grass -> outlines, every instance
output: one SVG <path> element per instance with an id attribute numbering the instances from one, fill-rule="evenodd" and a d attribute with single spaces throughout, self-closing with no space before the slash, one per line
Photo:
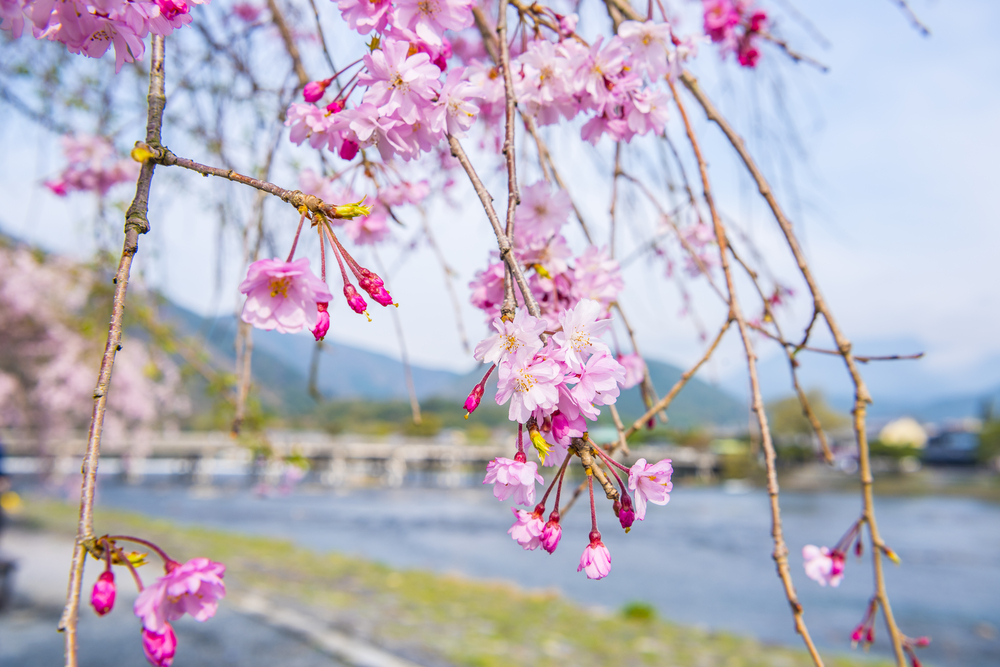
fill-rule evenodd
<path id="1" fill-rule="evenodd" d="M 291 542 L 185 527 L 127 512 L 99 509 L 95 521 L 101 533 L 133 534 L 157 542 L 179 561 L 202 555 L 227 564 L 226 579 L 230 595 L 254 593 L 288 606 L 298 607 L 328 622 L 331 626 L 418 661 L 484 667 L 517 665 L 558 666 L 597 666 L 668 665 L 672 667 L 792 667 L 812 665 L 804 651 L 763 645 L 753 639 L 683 627 L 658 618 L 651 607 L 637 602 L 617 613 L 597 612 L 580 607 L 554 592 L 528 592 L 506 583 L 479 581 L 415 570 L 397 570 L 364 560 L 335 554 L 320 554 L 293 546 Z M 33 498 L 26 503 L 20 522 L 26 527 L 69 535 L 75 534 L 77 507 Z M 831 667 L 888 664 L 861 658 L 831 656 L 825 663 Z M 160 573 L 158 563 L 141 569 L 148 580 Z"/>

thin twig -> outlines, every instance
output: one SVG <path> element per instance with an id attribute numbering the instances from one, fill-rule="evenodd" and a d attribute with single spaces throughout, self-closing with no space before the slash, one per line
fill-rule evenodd
<path id="1" fill-rule="evenodd" d="M 629 437 L 642 428 L 645 423 L 660 411 L 666 410 L 674 399 L 687 383 L 707 361 L 712 355 L 731 325 L 732 319 L 727 318 L 713 341 L 698 362 L 684 373 L 665 396 L 649 409 L 643 416 L 636 420 L 625 432 L 625 438 Z"/>
<path id="2" fill-rule="evenodd" d="M 799 53 L 791 48 L 787 42 L 767 32 L 759 33 L 762 38 L 778 47 L 792 60 L 797 63 L 804 63 L 812 66 L 824 73 L 829 72 L 829 67 L 821 62 L 809 56 Z"/>
<path id="3" fill-rule="evenodd" d="M 292 32 L 287 23 L 282 12 L 278 6 L 276 0 L 267 0 L 268 7 L 272 16 L 272 20 L 279 32 L 287 52 L 293 63 L 293 68 L 299 81 L 299 86 L 303 87 L 311 81 L 304 68 L 300 54 Z"/>
<path id="4" fill-rule="evenodd" d="M 907 0 L 890 0 L 896 4 L 906 16 L 914 27 L 924 36 L 930 36 L 932 31 L 924 24 L 910 7 Z"/>
<path id="5" fill-rule="evenodd" d="M 730 308 L 729 318 L 737 323 L 743 343 L 752 392 L 752 408 L 759 424 L 764 451 L 767 476 L 767 486 L 772 518 L 773 558 L 788 601 L 792 610 L 796 631 L 801 635 L 811 657 L 817 667 L 823 667 L 823 662 L 813 642 L 804 620 L 802 607 L 797 598 L 788 563 L 788 549 L 784 540 L 780 512 L 775 449 L 772 441 L 757 374 L 756 356 L 747 326 L 740 308 L 727 252 L 728 242 L 724 228 L 715 206 L 708 178 L 706 165 L 686 111 L 674 84 L 668 80 L 668 84 L 676 102 L 698 165 L 704 192 L 704 198 L 710 210 L 720 254 L 720 261 L 726 281 Z"/>
<path id="6" fill-rule="evenodd" d="M 126 213 L 125 236 L 122 253 L 116 274 L 112 313 L 105 349 L 94 394 L 94 404 L 86 453 L 83 461 L 80 511 L 77 536 L 71 565 L 66 603 L 58 628 L 65 633 L 65 667 L 77 667 L 77 628 L 83 571 L 87 550 L 84 542 L 93 539 L 93 510 L 102 432 L 115 357 L 121 346 L 123 316 L 131 264 L 138 247 L 138 236 L 149 231 L 148 212 L 149 190 L 155 166 L 151 161 L 142 165 L 137 182 L 135 198 Z M 147 99 L 148 111 L 145 143 L 152 147 L 159 147 L 164 109 L 166 104 L 164 66 L 164 37 L 154 35 L 151 44 L 150 81 Z"/>
<path id="7" fill-rule="evenodd" d="M 450 135 L 448 137 L 452 155 L 457 158 L 466 172 L 482 204 L 496 235 L 501 258 L 513 275 L 515 281 L 520 289 L 529 313 L 537 318 L 541 316 L 540 310 L 536 301 L 529 288 L 523 272 L 514 255 L 510 241 L 509 241 L 492 204 L 492 197 L 486 189 L 457 138 Z"/>

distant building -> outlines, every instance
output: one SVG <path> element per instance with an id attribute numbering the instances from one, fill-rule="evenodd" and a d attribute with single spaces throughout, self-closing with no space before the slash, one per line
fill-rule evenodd
<path id="1" fill-rule="evenodd" d="M 910 417 L 903 417 L 890 422 L 879 432 L 879 439 L 882 444 L 891 446 L 923 448 L 928 443 L 928 436 L 926 430 L 914 419 Z"/>
<path id="2" fill-rule="evenodd" d="M 974 465 L 976 461 L 977 450 L 979 445 L 979 434 L 973 431 L 958 429 L 952 429 L 943 432 L 928 440 L 921 456 L 924 463 L 935 465 Z"/>

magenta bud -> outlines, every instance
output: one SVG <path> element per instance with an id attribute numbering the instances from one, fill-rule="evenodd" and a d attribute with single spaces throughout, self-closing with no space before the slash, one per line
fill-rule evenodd
<path id="1" fill-rule="evenodd" d="M 142 639 L 143 649 L 146 659 L 155 667 L 170 667 L 173 661 L 177 644 L 176 636 L 170 624 L 166 622 L 164 632 L 159 634 L 154 633 L 144 628 L 142 632 Z"/>
<path id="2" fill-rule="evenodd" d="M 168 20 L 172 20 L 179 15 L 183 15 L 189 13 L 189 6 L 182 0 L 156 0 L 156 5 L 159 7 L 161 15 Z"/>
<path id="3" fill-rule="evenodd" d="M 558 519 L 558 514 L 553 512 L 549 520 L 544 527 L 540 538 L 542 547 L 550 554 L 555 551 L 561 538 L 562 529 Z"/>
<path id="4" fill-rule="evenodd" d="M 319 315 L 317 325 L 312 331 L 316 341 L 320 341 L 324 339 L 330 327 L 330 317 L 328 311 L 328 302 L 318 302 L 317 307 Z"/>
<path id="5" fill-rule="evenodd" d="M 344 286 L 343 292 L 347 300 L 349 307 L 357 313 L 362 314 L 366 312 L 367 308 L 367 304 L 364 299 L 360 295 L 352 284 L 349 283 Z"/>
<path id="6" fill-rule="evenodd" d="M 339 154 L 342 159 L 351 160 L 356 156 L 359 151 L 359 145 L 355 142 L 351 140 L 345 140 L 340 147 Z"/>
<path id="7" fill-rule="evenodd" d="M 326 106 L 327 113 L 334 114 L 338 113 L 344 110 L 345 106 L 344 102 L 341 100 L 335 100 Z"/>
<path id="8" fill-rule="evenodd" d="M 594 530 L 589 533 L 589 541 L 592 546 L 596 546 L 602 544 L 601 538 L 601 534 L 598 530 Z"/>
<path id="9" fill-rule="evenodd" d="M 915 645 L 918 647 L 923 648 L 929 645 L 930 641 L 931 641 L 929 637 L 925 636 L 921 636 L 915 640 Z"/>
<path id="10" fill-rule="evenodd" d="M 477 384 L 467 398 L 464 404 L 464 407 L 469 415 L 477 409 L 484 394 L 484 386 L 481 384 Z"/>
<path id="11" fill-rule="evenodd" d="M 110 570 L 105 570 L 99 577 L 93 588 L 91 598 L 91 604 L 100 617 L 111 611 L 114 605 L 116 594 L 116 586 L 113 572 Z"/>
<path id="12" fill-rule="evenodd" d="M 751 16 L 750 23 L 750 32 L 761 32 L 764 28 L 767 20 L 767 16 L 766 12 L 758 10 Z"/>
<path id="13" fill-rule="evenodd" d="M 309 82 L 303 89 L 303 97 L 306 102 L 313 103 L 322 98 L 325 93 L 326 89 L 330 84 L 333 79 L 327 79 L 329 80 Z"/>
<path id="14" fill-rule="evenodd" d="M 864 635 L 864 624 L 859 624 L 854 630 L 851 636 L 851 641 L 856 644 L 861 641 Z"/>
<path id="15" fill-rule="evenodd" d="M 525 454 L 522 450 L 515 453 L 514 460 L 519 463 L 526 463 L 527 459 Z"/>
<path id="16" fill-rule="evenodd" d="M 628 531 L 635 521 L 635 513 L 631 501 L 627 495 L 624 496 L 621 508 L 618 514 L 619 520 L 622 528 Z"/>
<path id="17" fill-rule="evenodd" d="M 381 286 L 369 293 L 374 300 L 385 307 L 394 304 L 391 295 Z"/>

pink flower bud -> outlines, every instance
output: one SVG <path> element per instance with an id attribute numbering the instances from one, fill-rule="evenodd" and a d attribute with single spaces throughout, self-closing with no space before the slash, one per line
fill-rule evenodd
<path id="1" fill-rule="evenodd" d="M 327 113 L 334 114 L 341 112 L 345 107 L 343 100 L 335 100 L 326 106 Z"/>
<path id="2" fill-rule="evenodd" d="M 541 536 L 541 543 L 543 548 L 550 554 L 554 552 L 557 547 L 561 537 L 562 530 L 559 521 L 559 517 L 557 512 L 553 512 L 550 516 L 549 520 L 544 527 Z"/>
<path id="3" fill-rule="evenodd" d="M 477 384 L 469 395 L 464 404 L 464 408 L 466 409 L 467 413 L 466 417 L 477 409 L 484 393 L 484 388 L 482 384 Z"/>
<path id="4" fill-rule="evenodd" d="M 626 532 L 628 532 L 635 520 L 635 512 L 633 508 L 631 500 L 628 495 L 624 495 L 622 500 L 621 507 L 618 513 L 619 520 L 622 527 Z"/>
<path id="5" fill-rule="evenodd" d="M 333 79 L 329 79 L 322 81 L 316 81 L 308 83 L 303 89 L 303 97 L 307 103 L 313 103 L 322 98 L 325 93 L 326 89 L 330 84 Z"/>
<path id="6" fill-rule="evenodd" d="M 147 660 L 155 667 L 171 667 L 176 650 L 177 642 L 175 634 L 169 623 L 165 623 L 164 632 L 157 634 L 144 628 L 142 632 L 143 651 Z"/>
<path id="7" fill-rule="evenodd" d="M 324 339 L 330 327 L 330 319 L 328 311 L 328 302 L 318 302 L 317 305 L 318 314 L 319 314 L 317 325 L 312 331 L 316 341 L 320 341 Z"/>
<path id="8" fill-rule="evenodd" d="M 930 641 L 931 641 L 929 637 L 925 636 L 921 636 L 915 640 L 915 645 L 918 647 L 923 648 L 929 645 Z"/>
<path id="9" fill-rule="evenodd" d="M 370 296 L 377 302 L 385 307 L 393 304 L 393 300 L 391 296 L 384 288 L 380 286 L 371 292 L 369 292 Z"/>
<path id="10" fill-rule="evenodd" d="M 189 6 L 182 0 L 155 0 L 160 12 L 167 20 L 171 20 L 175 18 L 179 15 L 183 15 L 189 13 Z"/>
<path id="11" fill-rule="evenodd" d="M 98 615 L 102 616 L 111 611 L 114 605 L 116 594 L 116 587 L 113 572 L 110 570 L 106 570 L 99 577 L 93 588 L 91 598 L 91 603 Z"/>
<path id="12" fill-rule="evenodd" d="M 862 623 L 857 626 L 852 633 L 851 638 L 852 643 L 855 644 L 859 643 L 862 639 L 864 635 L 864 624 Z"/>
<path id="13" fill-rule="evenodd" d="M 356 156 L 359 150 L 359 145 L 355 142 L 351 140 L 345 140 L 340 147 L 339 154 L 342 159 L 351 160 Z"/>
<path id="14" fill-rule="evenodd" d="M 601 540 L 601 536 L 600 532 L 595 530 L 590 533 L 590 543 L 585 549 L 581 557 L 580 563 L 578 567 L 578 571 L 584 571 L 589 579 L 600 579 L 608 575 L 610 571 L 611 556 L 608 550 Z"/>
<path id="15" fill-rule="evenodd" d="M 750 32 L 760 32 L 765 28 L 767 20 L 767 13 L 761 10 L 757 10 L 750 18 Z"/>
<path id="16" fill-rule="evenodd" d="M 362 314 L 366 312 L 367 308 L 367 304 L 357 291 L 353 285 L 348 283 L 344 287 L 343 292 L 347 300 L 349 307 L 357 313 Z"/>

